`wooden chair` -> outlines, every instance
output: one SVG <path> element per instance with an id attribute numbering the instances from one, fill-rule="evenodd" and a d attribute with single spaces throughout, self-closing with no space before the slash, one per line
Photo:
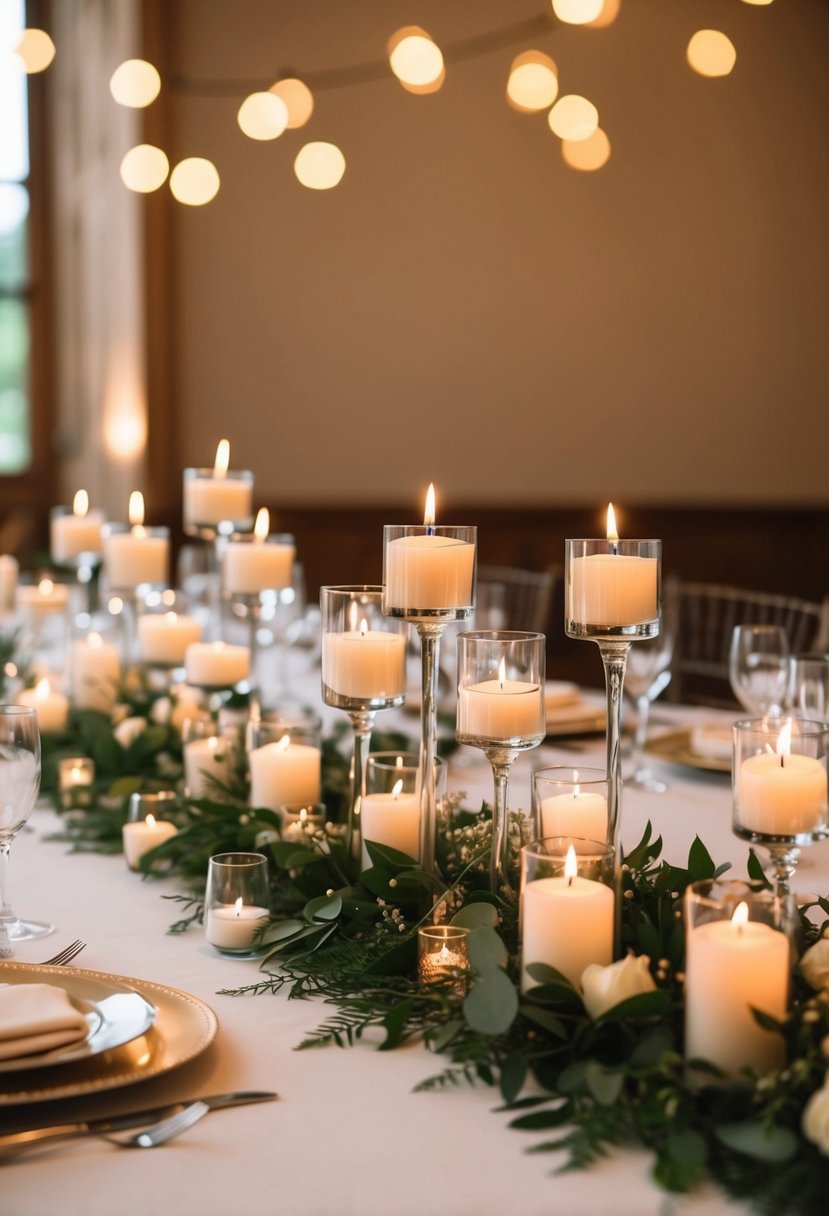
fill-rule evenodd
<path id="1" fill-rule="evenodd" d="M 671 699 L 689 704 L 733 707 L 736 703 L 729 682 L 729 653 L 734 627 L 739 624 L 767 624 L 781 627 L 787 636 L 791 653 L 819 652 L 829 646 L 829 598 L 819 604 L 780 594 L 749 591 L 733 587 L 698 583 L 675 582 L 671 588 L 677 615 L 677 636 L 673 667 Z"/>
<path id="2" fill-rule="evenodd" d="M 478 565 L 475 629 L 501 629 L 546 632 L 548 628 L 554 587 L 560 572 L 558 567 L 539 572 L 504 566 Z"/>

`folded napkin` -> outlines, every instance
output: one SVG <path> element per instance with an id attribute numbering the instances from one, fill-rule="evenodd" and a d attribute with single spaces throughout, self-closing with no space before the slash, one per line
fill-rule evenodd
<path id="1" fill-rule="evenodd" d="M 691 733 L 691 751 L 702 757 L 720 760 L 730 760 L 732 756 L 732 731 L 731 726 L 712 726 L 695 727 Z"/>
<path id="2" fill-rule="evenodd" d="M 74 1007 L 64 989 L 48 984 L 0 985 L 0 1061 L 23 1057 L 83 1042 L 89 1033 L 85 1016 Z"/>
<path id="3" fill-rule="evenodd" d="M 547 681 L 545 685 L 545 705 L 548 712 L 556 709 L 573 706 L 581 701 L 581 692 L 576 684 L 562 681 Z"/>

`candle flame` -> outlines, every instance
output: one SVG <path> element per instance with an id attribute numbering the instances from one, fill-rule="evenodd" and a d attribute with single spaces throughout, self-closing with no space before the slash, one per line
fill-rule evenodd
<path id="1" fill-rule="evenodd" d="M 610 541 L 618 541 L 619 537 L 617 527 L 614 508 L 612 503 L 609 503 L 607 510 L 607 539 Z"/>
<path id="2" fill-rule="evenodd" d="M 748 905 L 745 901 L 741 901 L 737 906 L 733 914 L 731 923 L 739 930 L 749 921 L 749 910 Z"/>
<path id="3" fill-rule="evenodd" d="M 506 679 L 506 668 L 505 657 L 502 657 L 499 664 L 499 672 L 498 676 L 501 689 L 503 689 Z"/>
<path id="4" fill-rule="evenodd" d="M 47 699 L 51 690 L 48 678 L 44 677 L 35 685 L 35 696 L 37 700 L 42 701 Z"/>
<path id="5" fill-rule="evenodd" d="M 574 799 L 580 797 L 580 784 L 576 783 L 574 787 L 573 795 Z"/>
<path id="6" fill-rule="evenodd" d="M 52 580 L 48 578 L 42 578 L 38 584 L 38 591 L 39 595 L 45 598 L 49 597 L 54 590 L 54 584 Z"/>
<path id="7" fill-rule="evenodd" d="M 235 900 L 235 910 L 238 918 L 241 914 L 243 903 L 243 899 L 241 896 Z"/>
<path id="8" fill-rule="evenodd" d="M 88 635 L 87 644 L 92 648 L 96 649 L 101 648 L 103 644 L 103 640 L 100 634 L 93 631 Z"/>
<path id="9" fill-rule="evenodd" d="M 73 501 L 73 515 L 84 517 L 87 513 L 89 508 L 89 498 L 88 494 L 84 489 L 80 489 L 75 493 Z"/>
<path id="10" fill-rule="evenodd" d="M 225 477 L 229 468 L 230 450 L 229 440 L 223 439 L 218 443 L 214 465 L 214 477 L 221 479 Z"/>
<path id="11" fill-rule="evenodd" d="M 290 744 L 290 735 L 286 733 L 282 738 L 278 741 L 277 746 L 280 751 L 286 751 Z"/>
<path id="12" fill-rule="evenodd" d="M 790 718 L 783 726 L 780 731 L 777 739 L 776 748 L 776 753 L 781 759 L 781 766 L 783 762 L 783 758 L 791 755 L 791 747 L 793 726 L 793 722 Z"/>
<path id="13" fill-rule="evenodd" d="M 299 811 L 299 818 L 300 822 L 304 824 L 307 820 L 308 814 L 307 808 L 301 807 Z"/>
<path id="14" fill-rule="evenodd" d="M 360 633 L 362 637 L 365 637 L 368 631 L 368 624 L 366 619 L 362 617 L 360 625 Z"/>
<path id="15" fill-rule="evenodd" d="M 427 492 L 424 516 L 424 525 L 429 527 L 434 526 L 436 510 L 435 487 L 431 482 Z"/>
<path id="16" fill-rule="evenodd" d="M 403 780 L 399 779 L 394 785 L 391 792 L 393 800 L 396 800 L 400 795 L 403 789 Z"/>
<path id="17" fill-rule="evenodd" d="M 398 769 L 402 769 L 404 764 L 404 759 L 402 755 L 397 755 L 395 762 L 395 767 Z"/>
<path id="18" fill-rule="evenodd" d="M 166 622 L 171 625 L 175 625 L 178 620 L 178 616 L 176 612 L 171 611 L 164 614 Z"/>
<path id="19" fill-rule="evenodd" d="M 135 527 L 139 527 L 143 525 L 144 519 L 144 500 L 141 491 L 133 491 L 130 495 L 129 501 L 128 514 L 129 523 Z"/>
<path id="20" fill-rule="evenodd" d="M 156 827 L 156 820 L 152 813 L 148 813 L 145 819 L 147 826 L 152 829 Z"/>
<path id="21" fill-rule="evenodd" d="M 70 780 L 72 784 L 80 784 L 83 773 L 82 770 L 79 766 L 75 765 L 70 769 Z"/>
<path id="22" fill-rule="evenodd" d="M 268 509 L 265 507 L 261 507 L 257 514 L 254 526 L 254 536 L 256 541 L 261 542 L 267 538 L 270 526 L 270 518 Z"/>
<path id="23" fill-rule="evenodd" d="M 356 601 L 352 601 L 349 606 L 349 628 L 350 632 L 357 632 L 358 605 Z"/>
<path id="24" fill-rule="evenodd" d="M 442 963 L 446 963 L 450 956 L 450 953 L 445 943 L 444 943 L 438 955 L 438 960 Z"/>
<path id="25" fill-rule="evenodd" d="M 578 871 L 577 859 L 575 849 L 571 841 L 566 854 L 564 869 L 564 875 L 570 885 L 576 876 Z"/>

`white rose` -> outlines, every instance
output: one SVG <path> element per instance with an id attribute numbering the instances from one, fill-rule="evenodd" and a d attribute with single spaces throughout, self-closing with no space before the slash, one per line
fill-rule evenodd
<path id="1" fill-rule="evenodd" d="M 829 1155 L 829 1073 L 822 1087 L 811 1095 L 804 1109 L 802 1117 L 802 1130 L 807 1139 L 819 1147 L 824 1154 Z"/>
<path id="2" fill-rule="evenodd" d="M 124 718 L 113 731 L 114 735 L 119 744 L 124 748 L 129 747 L 132 743 L 147 727 L 147 718 L 136 716 Z"/>
<path id="3" fill-rule="evenodd" d="M 585 1007 L 592 1018 L 596 1019 L 621 1002 L 638 994 L 655 990 L 656 986 L 650 973 L 648 956 L 628 954 L 625 958 L 607 966 L 592 963 L 582 972 L 581 985 Z"/>
<path id="4" fill-rule="evenodd" d="M 829 987 L 829 937 L 824 936 L 805 952 L 800 961 L 800 970 L 806 980 L 814 989 L 819 990 Z"/>
<path id="5" fill-rule="evenodd" d="M 111 712 L 111 721 L 115 727 L 116 726 L 123 722 L 128 717 L 129 711 L 128 706 L 121 703 L 116 703 Z"/>
<path id="6" fill-rule="evenodd" d="M 171 711 L 170 724 L 181 733 L 185 721 L 189 718 L 194 719 L 207 716 L 202 706 L 200 694 L 195 690 L 184 687 L 180 687 L 175 697 L 175 701 Z"/>
<path id="7" fill-rule="evenodd" d="M 157 699 L 150 708 L 150 718 L 155 724 L 165 725 L 169 723 L 171 719 L 172 703 L 169 697 L 164 696 Z"/>

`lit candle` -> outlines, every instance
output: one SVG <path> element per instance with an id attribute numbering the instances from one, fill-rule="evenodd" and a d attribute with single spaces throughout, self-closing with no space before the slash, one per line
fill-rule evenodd
<path id="1" fill-rule="evenodd" d="M 417 860 L 419 856 L 420 796 L 415 792 L 403 794 L 403 780 L 398 780 L 389 793 L 376 793 L 364 795 L 361 800 L 360 819 L 362 839 L 394 848 Z M 364 842 L 362 855 L 364 868 L 370 865 L 370 859 Z"/>
<path id="2" fill-rule="evenodd" d="M 79 490 L 74 497 L 72 511 L 52 515 L 50 523 L 50 545 L 52 560 L 57 564 L 65 564 L 77 558 L 82 554 L 100 555 L 102 547 L 102 529 L 104 521 L 104 513 L 98 509 L 89 510 L 89 498 L 86 490 Z"/>
<path id="3" fill-rule="evenodd" d="M 250 478 L 229 470 L 230 444 L 225 438 L 218 443 L 212 475 L 185 476 L 184 487 L 184 527 L 214 526 L 226 522 L 242 523 L 251 519 L 253 486 Z"/>
<path id="4" fill-rule="evenodd" d="M 14 605 L 16 596 L 19 567 L 17 560 L 11 555 L 0 555 L 0 613 L 10 612 Z"/>
<path id="5" fill-rule="evenodd" d="M 221 641 L 209 643 L 194 642 L 187 647 L 184 656 L 186 679 L 189 684 L 207 687 L 230 687 L 247 678 L 250 667 L 250 652 L 248 647 L 227 644 Z"/>
<path id="6" fill-rule="evenodd" d="M 103 543 L 104 570 L 110 587 L 120 590 L 131 590 L 142 584 L 166 585 L 167 577 L 169 538 L 165 529 L 148 529 L 144 527 L 144 496 L 138 491 L 133 491 L 130 496 L 128 512 L 130 527 L 128 531 L 110 530 L 105 532 Z"/>
<path id="7" fill-rule="evenodd" d="M 385 604 L 387 608 L 406 609 L 410 611 L 443 609 L 470 606 L 473 600 L 472 586 L 475 552 L 474 545 L 452 537 L 428 533 L 393 538 L 387 545 L 385 576 Z M 429 485 L 423 526 L 433 529 L 435 516 L 435 486 Z"/>
<path id="8" fill-rule="evenodd" d="M 318 809 L 314 806 L 308 807 L 303 806 L 297 811 L 290 811 L 285 808 L 279 808 L 282 816 L 281 833 L 283 840 L 289 840 L 302 841 L 306 836 L 308 831 L 315 832 L 323 828 L 326 821 L 326 815 L 324 807 Z"/>
<path id="9" fill-rule="evenodd" d="M 222 584 L 225 595 L 254 595 L 266 590 L 277 590 L 290 586 L 295 552 L 295 545 L 275 537 L 269 539 L 269 511 L 262 507 L 257 515 L 252 538 L 234 538 L 229 540 L 222 554 Z"/>
<path id="10" fill-rule="evenodd" d="M 178 833 L 177 827 L 169 821 L 155 818 L 152 814 L 148 814 L 145 819 L 125 823 L 122 828 L 123 851 L 127 865 L 132 870 L 139 870 L 142 857 L 148 852 Z"/>
<path id="11" fill-rule="evenodd" d="M 781 1037 L 760 1027 L 751 1012 L 754 1007 L 779 1020 L 785 1019 L 789 976 L 789 945 L 785 934 L 757 921 L 748 921 L 748 905 L 740 903 L 731 920 L 719 920 L 701 924 L 688 933 L 685 988 L 685 1058 L 703 1058 L 717 1065 L 730 1075 L 737 1075 L 743 1068 L 750 1067 L 762 1073 L 782 1064 L 784 1057 L 784 1044 Z"/>
<path id="12" fill-rule="evenodd" d="M 248 755 L 251 782 L 250 805 L 275 810 L 284 804 L 316 803 L 320 801 L 321 787 L 321 754 L 318 748 L 305 744 L 293 743 L 287 733 L 279 740 L 251 750 Z"/>
<path id="13" fill-rule="evenodd" d="M 244 905 L 241 896 L 234 903 L 209 907 L 207 911 L 206 924 L 206 937 L 208 942 L 218 948 L 229 950 L 248 950 L 252 945 L 258 929 L 268 919 L 269 913 L 267 908 L 253 905 Z"/>
<path id="14" fill-rule="evenodd" d="M 210 798 L 216 795 L 216 780 L 225 785 L 229 783 L 231 775 L 231 750 L 226 739 L 220 736 L 209 736 L 188 741 L 183 748 L 183 755 L 187 793 L 190 798 Z"/>
<path id="15" fill-rule="evenodd" d="M 608 811 L 606 797 L 594 792 L 583 792 L 577 783 L 572 792 L 554 795 L 544 799 L 540 802 L 541 837 L 573 837 L 602 842 L 606 841 L 608 825 Z"/>
<path id="16" fill-rule="evenodd" d="M 71 650 L 69 667 L 71 699 L 77 708 L 92 709 L 108 714 L 115 703 L 120 672 L 120 659 L 116 647 L 105 642 L 98 633 L 92 632 L 84 639 L 75 642 Z"/>
<path id="17" fill-rule="evenodd" d="M 543 737 L 545 733 L 545 710 L 543 692 L 540 684 L 506 678 L 506 663 L 503 657 L 500 662 L 498 678 L 467 686 L 461 686 L 459 690 L 457 721 L 457 737 L 503 740 L 514 738 Z"/>
<path id="18" fill-rule="evenodd" d="M 591 964 L 608 965 L 613 959 L 614 914 L 614 897 L 612 889 L 603 883 L 579 876 L 577 855 L 572 843 L 567 852 L 563 877 L 545 877 L 526 883 L 521 894 L 522 958 L 522 992 L 535 985 L 527 970 L 529 963 L 545 963 L 562 972 L 577 988 L 584 969 Z"/>
<path id="19" fill-rule="evenodd" d="M 608 552 L 573 558 L 570 564 L 570 579 L 568 589 L 568 618 L 582 625 L 619 627 L 654 620 L 657 616 L 657 558 L 619 554 L 614 507 L 609 503 L 607 515 Z"/>
<path id="20" fill-rule="evenodd" d="M 34 688 L 21 691 L 16 699 L 18 704 L 35 708 L 37 712 L 40 734 L 59 734 L 65 732 L 68 713 L 68 699 L 58 691 L 52 691 L 48 677 L 40 680 Z"/>
<path id="21" fill-rule="evenodd" d="M 350 606 L 350 630 L 343 632 L 325 632 L 322 641 L 322 682 L 338 696 L 367 700 L 379 698 L 393 699 L 404 695 L 406 684 L 406 639 L 403 633 L 369 629 L 365 618 L 357 625 L 358 603 L 352 602 Z"/>
<path id="22" fill-rule="evenodd" d="M 776 744 L 776 750 L 752 756 L 742 762 L 738 776 L 738 813 L 740 826 L 747 830 L 770 835 L 791 836 L 811 832 L 827 822 L 827 773 L 820 761 L 813 757 L 791 753 L 792 722 L 788 721 L 781 729 Z"/>
<path id="23" fill-rule="evenodd" d="M 17 587 L 16 599 L 18 610 L 33 624 L 44 616 L 59 614 L 66 610 L 68 602 L 68 589 L 65 584 L 57 583 L 45 576 L 35 585 L 22 585 Z"/>
<path id="24" fill-rule="evenodd" d="M 201 626 L 196 618 L 182 613 L 169 612 L 165 613 L 146 613 L 138 617 L 137 632 L 140 656 L 144 663 L 177 666 L 183 663 L 187 647 L 201 638 Z"/>
<path id="25" fill-rule="evenodd" d="M 422 983 L 430 983 L 457 980 L 452 989 L 461 995 L 465 991 L 467 974 L 469 969 L 468 946 L 469 930 L 456 926 L 445 926 L 425 925 L 418 930 L 418 974 Z"/>

